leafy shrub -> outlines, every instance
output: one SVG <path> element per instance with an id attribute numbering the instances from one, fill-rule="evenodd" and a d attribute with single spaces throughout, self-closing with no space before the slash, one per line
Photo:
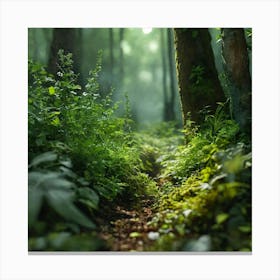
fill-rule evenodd
<path id="1" fill-rule="evenodd" d="M 232 119 L 225 119 L 226 115 L 223 110 L 224 105 L 222 103 L 217 109 L 215 115 L 211 115 L 207 114 L 205 117 L 205 121 L 204 125 L 200 127 L 196 127 L 192 122 L 188 122 L 188 126 L 183 130 L 187 135 L 187 145 L 182 145 L 177 147 L 173 154 L 168 157 L 166 157 L 162 164 L 165 168 L 164 176 L 171 176 L 176 180 L 181 182 L 188 178 L 194 171 L 198 171 L 210 164 L 211 164 L 211 158 L 218 150 L 223 149 L 232 143 L 233 145 L 239 130 L 238 126 Z"/>
<path id="2" fill-rule="evenodd" d="M 112 104 L 111 92 L 104 98 L 100 96 L 98 79 L 101 68 L 101 62 L 100 57 L 96 68 L 90 72 L 88 81 L 84 91 L 76 82 L 77 76 L 72 69 L 72 58 L 71 54 L 64 55 L 64 51 L 59 51 L 59 70 L 56 76 L 48 74 L 42 66 L 29 62 L 29 86 L 28 129 L 29 143 L 29 227 L 30 237 L 56 231 L 57 225 L 64 224 L 60 230 L 77 233 L 82 228 L 94 229 L 96 217 L 104 204 L 112 202 L 117 198 L 132 200 L 139 197 L 151 183 L 150 179 L 144 174 L 140 172 L 137 166 L 141 163 L 139 148 L 134 147 L 132 133 L 128 128 L 129 120 L 114 115 L 118 105 Z M 31 243 L 35 246 L 34 239 Z M 48 248 L 47 244 L 44 248 Z"/>
<path id="3" fill-rule="evenodd" d="M 161 189 L 160 201 L 158 207 L 158 213 L 150 223 L 158 228 L 160 237 L 154 245 L 154 249 L 160 250 L 164 245 L 165 250 L 202 250 L 202 247 L 205 251 L 216 250 L 229 251 L 242 250 L 251 251 L 251 182 L 250 178 L 251 170 L 251 154 L 243 154 L 239 147 L 223 151 L 227 156 L 218 164 L 212 169 L 208 167 L 195 174 L 194 173 L 178 187 L 173 187 L 167 192 Z M 208 245 L 200 247 L 200 238 L 207 235 Z"/>
<path id="4" fill-rule="evenodd" d="M 241 138 L 239 134 L 238 124 L 227 118 L 225 114 L 220 107 L 213 116 L 206 114 L 204 125 L 196 128 L 190 121 L 190 127 L 185 129 L 188 134 L 187 144 L 177 147 L 174 153 L 165 157 L 161 163 L 163 168 L 160 178 L 162 182 L 159 189 L 157 213 L 150 223 L 157 229 L 159 236 L 151 250 L 168 250 L 207 251 L 213 250 L 222 251 L 251 251 L 251 160 L 250 145 L 240 142 Z"/>
<path id="5" fill-rule="evenodd" d="M 89 228 L 95 228 L 94 224 L 75 206 L 75 201 L 79 200 L 80 193 L 85 191 L 87 188 L 78 189 L 73 180 L 78 176 L 69 169 L 68 169 L 71 164 L 70 160 L 58 160 L 59 158 L 57 154 L 52 152 L 46 152 L 34 158 L 30 165 L 33 170 L 29 172 L 28 180 L 29 190 L 28 196 L 29 216 L 29 227 L 32 227 L 37 220 L 40 212 L 45 203 L 58 214 L 67 221 L 70 221 L 82 226 Z M 92 193 L 86 197 L 88 202 L 89 200 L 94 207 L 97 207 L 98 199 L 92 190 L 88 188 Z M 56 171 L 52 171 L 48 169 L 40 167 L 47 164 L 48 168 L 55 167 Z"/>

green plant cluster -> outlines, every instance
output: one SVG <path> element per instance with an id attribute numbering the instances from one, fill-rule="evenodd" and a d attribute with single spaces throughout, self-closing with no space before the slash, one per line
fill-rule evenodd
<path id="1" fill-rule="evenodd" d="M 100 59 L 95 69 L 90 72 L 88 82 L 84 90 L 76 82 L 77 76 L 72 69 L 72 55 L 59 51 L 59 70 L 56 76 L 51 75 L 41 66 L 29 61 L 28 120 L 29 162 L 29 190 L 28 194 L 29 204 L 29 250 L 63 250 L 74 246 L 70 240 L 81 240 L 73 235 L 86 231 L 93 233 L 96 227 L 96 217 L 106 204 L 111 204 L 114 200 L 126 197 L 132 200 L 136 199 L 144 192 L 145 186 L 151 183 L 147 175 L 140 172 L 138 166 L 140 162 L 139 151 L 134 145 L 132 134 L 128 128 L 130 121 L 126 118 L 116 117 L 115 111 L 118 107 L 111 102 L 111 92 L 104 98 L 100 97 L 99 76 L 101 69 L 101 63 Z M 61 246 L 52 246 L 54 236 L 59 238 Z M 87 249 L 91 250 L 92 246 Z"/>
<path id="2" fill-rule="evenodd" d="M 141 170 L 152 178 L 156 178 L 161 172 L 163 167 L 162 162 L 169 154 L 174 152 L 178 145 L 183 144 L 184 140 L 183 134 L 179 132 L 176 127 L 176 123 L 172 122 L 165 122 L 152 125 L 145 129 L 140 130 L 138 133 L 135 133 L 135 140 L 139 149 L 141 162 L 140 163 Z"/>
<path id="3" fill-rule="evenodd" d="M 241 141 L 243 139 L 239 134 L 238 125 L 227 117 L 222 103 L 214 115 L 206 115 L 204 125 L 198 128 L 191 121 L 184 131 L 187 136 L 188 144 L 177 147 L 173 154 L 167 153 L 162 162 L 162 171 L 159 177 L 161 183 L 159 189 L 157 213 L 149 223 L 158 229 L 159 237 L 153 245 L 152 250 L 175 251 L 179 250 L 188 251 L 251 251 L 251 160 L 250 145 Z"/>

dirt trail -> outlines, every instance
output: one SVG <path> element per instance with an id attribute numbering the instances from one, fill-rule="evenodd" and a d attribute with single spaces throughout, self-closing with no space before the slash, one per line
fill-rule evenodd
<path id="1" fill-rule="evenodd" d="M 110 222 L 110 225 L 102 226 L 101 231 L 100 237 L 109 245 L 111 251 L 147 251 L 153 242 L 148 236 L 148 232 L 152 232 L 156 229 L 146 224 L 152 219 L 153 215 L 152 207 L 153 201 L 150 199 L 144 199 L 136 209 L 127 209 L 122 206 L 117 206 L 115 210 L 117 218 L 113 221 Z"/>

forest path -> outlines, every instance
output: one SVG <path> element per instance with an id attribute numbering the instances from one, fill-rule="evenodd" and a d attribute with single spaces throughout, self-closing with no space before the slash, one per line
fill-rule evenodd
<path id="1" fill-rule="evenodd" d="M 159 197 L 159 189 L 162 188 L 163 183 L 172 179 L 170 177 L 165 180 L 159 179 L 166 167 L 160 164 L 158 160 L 164 156 L 169 155 L 175 151 L 176 147 L 183 142 L 183 138 L 172 131 L 172 133 L 165 129 L 167 136 L 161 137 L 155 133 L 156 136 L 147 134 L 141 135 L 142 145 L 141 159 L 144 166 L 144 173 L 148 176 L 150 181 L 155 184 L 155 193 L 146 192 L 141 198 L 134 203 L 124 203 L 118 204 L 112 209 L 108 209 L 108 213 L 111 213 L 104 220 L 99 223 L 100 227 L 100 233 L 99 235 L 105 242 L 110 251 L 150 251 L 157 250 L 153 247 L 156 246 L 155 242 L 159 237 L 158 228 L 155 223 L 149 223 L 158 212 L 157 206 Z"/>
<path id="2" fill-rule="evenodd" d="M 149 237 L 149 233 L 150 233 L 156 230 L 147 223 L 152 219 L 153 215 L 153 205 L 154 201 L 149 197 L 144 197 L 140 202 L 138 206 L 130 208 L 122 206 L 118 206 L 114 209 L 116 214 L 116 218 L 106 225 L 102 226 L 100 236 L 107 244 L 110 248 L 110 251 L 147 251 L 153 242 Z"/>

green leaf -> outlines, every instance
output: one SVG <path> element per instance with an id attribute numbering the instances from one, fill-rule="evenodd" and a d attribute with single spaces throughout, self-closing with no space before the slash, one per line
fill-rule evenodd
<path id="1" fill-rule="evenodd" d="M 31 226 L 36 222 L 43 202 L 43 191 L 39 188 L 34 188 L 30 187 L 28 193 L 28 225 Z"/>
<path id="2" fill-rule="evenodd" d="M 72 202 L 73 198 L 73 194 L 72 192 L 68 192 L 64 190 L 52 190 L 48 192 L 47 199 L 50 206 L 60 215 L 65 219 L 76 223 L 82 226 L 90 228 L 95 228 L 95 226 Z"/>
<path id="3" fill-rule="evenodd" d="M 51 151 L 52 152 L 47 152 L 43 153 L 38 156 L 34 158 L 29 166 L 29 167 L 36 166 L 37 166 L 42 163 L 51 162 L 55 161 L 57 158 L 58 157 L 57 154 Z"/>
<path id="4" fill-rule="evenodd" d="M 28 176 L 28 218 L 29 226 L 31 226 L 36 222 L 42 206 L 43 202 L 43 198 L 48 196 L 50 191 L 58 191 L 64 194 L 64 197 L 68 199 L 72 204 L 72 198 L 74 197 L 74 193 L 72 190 L 75 185 L 71 182 L 61 177 L 60 173 L 54 172 L 43 173 L 41 172 L 30 172 Z"/>
<path id="5" fill-rule="evenodd" d="M 221 224 L 227 220 L 229 216 L 227 213 L 220 213 L 222 214 L 218 214 L 216 217 L 216 220 L 217 224 Z"/>
<path id="6" fill-rule="evenodd" d="M 90 208 L 97 209 L 98 207 L 99 200 L 99 196 L 97 195 L 95 191 L 87 187 L 82 187 L 77 190 L 78 201 L 79 201 L 84 204 L 90 207 Z"/>
<path id="7" fill-rule="evenodd" d="M 136 238 L 141 236 L 141 233 L 137 232 L 131 232 L 129 235 L 130 238 Z"/>
<path id="8" fill-rule="evenodd" d="M 52 119 L 51 124 L 55 126 L 59 126 L 60 125 L 60 121 L 59 117 L 55 116 L 57 117 L 55 117 Z"/>
<path id="9" fill-rule="evenodd" d="M 241 232 L 246 233 L 250 233 L 251 231 L 251 226 L 247 225 L 243 225 L 245 226 L 239 226 L 238 228 Z"/>
<path id="10" fill-rule="evenodd" d="M 81 86 L 79 85 L 74 85 L 72 88 L 75 90 L 81 90 Z"/>
<path id="11" fill-rule="evenodd" d="M 55 93 L 55 88 L 52 86 L 50 87 L 49 87 L 48 91 L 49 89 L 49 94 L 52 95 L 56 94 Z"/>
<path id="12" fill-rule="evenodd" d="M 50 172 L 46 173 L 38 172 L 30 172 L 28 178 L 29 188 L 39 187 L 43 190 L 45 191 L 53 189 L 62 189 L 71 190 L 75 185 L 71 182 L 61 177 L 61 174 L 57 172 Z"/>

